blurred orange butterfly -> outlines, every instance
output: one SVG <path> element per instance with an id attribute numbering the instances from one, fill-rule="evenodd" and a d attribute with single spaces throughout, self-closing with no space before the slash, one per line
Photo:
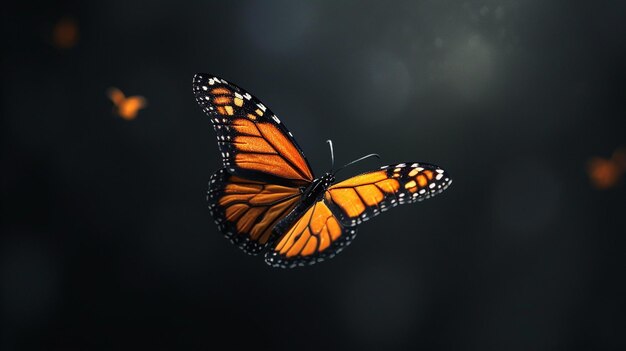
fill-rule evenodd
<path id="1" fill-rule="evenodd" d="M 145 98 L 141 96 L 135 96 L 125 97 L 124 93 L 120 89 L 116 88 L 108 88 L 107 94 L 115 106 L 114 109 L 117 114 L 121 117 L 126 120 L 131 120 L 135 119 L 139 111 L 147 106 L 147 102 Z"/>
<path id="2" fill-rule="evenodd" d="M 265 262 L 274 267 L 290 267 L 310 265 L 335 256 L 354 239 L 357 225 L 397 205 L 428 199 L 446 189 L 453 182 L 447 172 L 434 165 L 418 162 L 408 162 L 387 166 L 334 184 L 336 171 L 327 173 L 316 179 L 307 160 L 293 136 L 275 114 L 256 98 L 242 88 L 210 74 L 200 73 L 193 77 L 193 92 L 203 111 L 208 114 L 217 134 L 218 145 L 224 167 L 210 177 L 208 195 L 209 209 L 220 231 L 236 245 L 249 254 L 265 253 Z M 349 164 L 377 155 L 371 154 L 354 161 Z"/>
<path id="3" fill-rule="evenodd" d="M 615 186 L 619 183 L 622 176 L 626 171 L 626 148 L 620 148 L 615 151 L 610 159 L 606 159 L 599 157 L 594 157 L 590 159 L 587 165 L 587 169 L 590 180 L 593 186 L 598 189 L 608 189 Z"/>

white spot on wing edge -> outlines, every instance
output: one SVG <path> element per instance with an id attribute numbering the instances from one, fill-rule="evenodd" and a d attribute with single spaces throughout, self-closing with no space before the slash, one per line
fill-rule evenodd
<path id="1" fill-rule="evenodd" d="M 280 124 L 281 122 L 276 115 L 273 115 L 272 118 L 277 124 Z"/>

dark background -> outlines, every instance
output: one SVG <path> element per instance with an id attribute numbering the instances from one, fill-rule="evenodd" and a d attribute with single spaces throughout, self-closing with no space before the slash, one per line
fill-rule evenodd
<path id="1" fill-rule="evenodd" d="M 605 157 L 626 143 L 626 26 L 624 1 L 467 1 L 355 2 L 135 2 L 120 1 L 5 4 L 2 13 L 1 169 L 2 213 L 0 248 L 0 349 L 215 349 L 219 346 L 309 350 L 344 349 L 626 350 L 624 297 L 626 209 L 623 183 L 605 191 L 592 188 L 585 167 L 591 156 Z M 223 239 L 209 216 L 205 196 L 209 175 L 220 167 L 214 132 L 193 98 L 190 82 L 195 72 L 210 72 L 236 83 L 258 96 L 283 120 L 297 138 L 319 176 L 331 163 L 325 139 L 334 139 L 337 162 L 342 164 L 372 151 L 382 155 L 342 172 L 344 177 L 385 164 L 407 161 L 433 162 L 450 171 L 454 186 L 433 200 L 396 209 L 361 226 L 357 240 L 334 260 L 310 267 L 290 270 L 271 269 L 260 257 L 247 256 Z M 148 100 L 149 106 L 130 122 L 115 115 L 105 92 L 111 85 Z M 77 22 L 79 41 L 69 49 L 55 46 L 51 32 L 63 17 Z"/>

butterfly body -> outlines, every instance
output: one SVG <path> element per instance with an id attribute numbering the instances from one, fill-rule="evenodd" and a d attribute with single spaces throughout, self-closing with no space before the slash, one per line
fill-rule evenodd
<path id="1" fill-rule="evenodd" d="M 214 173 L 210 180 L 208 193 L 209 209 L 220 231 L 243 251 L 253 255 L 264 253 L 266 263 L 275 267 L 293 267 L 313 264 L 335 256 L 354 239 L 359 224 L 397 205 L 428 199 L 446 189 L 452 181 L 448 174 L 437 166 L 420 162 L 409 162 L 386 166 L 335 183 L 335 174 L 331 172 L 315 178 L 306 158 L 292 135 L 276 115 L 257 99 L 242 88 L 212 75 L 201 73 L 194 75 L 193 88 L 197 102 L 210 117 L 216 134 L 224 168 Z"/>
<path id="2" fill-rule="evenodd" d="M 302 200 L 303 206 L 305 203 L 310 205 L 322 198 L 326 191 L 335 181 L 335 175 L 329 172 L 320 177 L 314 180 L 309 187 L 304 190 Z"/>

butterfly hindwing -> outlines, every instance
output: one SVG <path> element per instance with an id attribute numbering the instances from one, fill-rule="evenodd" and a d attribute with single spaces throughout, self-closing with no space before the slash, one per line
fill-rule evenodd
<path id="1" fill-rule="evenodd" d="M 272 249 L 265 254 L 266 263 L 274 267 L 290 268 L 292 267 L 310 265 L 333 257 L 351 243 L 356 235 L 356 226 L 348 227 L 342 225 L 323 200 L 315 203 L 281 233 L 280 232 L 277 239 L 272 245 Z"/>
<path id="2" fill-rule="evenodd" d="M 275 225 L 281 220 L 297 205 L 301 194 L 298 188 L 269 184 L 262 182 L 245 179 L 228 173 L 226 169 L 222 169 L 213 174 L 209 183 L 208 199 L 210 211 L 220 231 L 236 245 L 249 254 L 257 254 L 265 250 L 270 242 Z"/>
<path id="3" fill-rule="evenodd" d="M 324 198 L 329 207 L 337 216 L 342 224 L 348 226 L 354 226 L 385 211 L 390 208 L 400 204 L 411 203 L 429 198 L 443 191 L 451 184 L 452 180 L 445 171 L 434 165 L 423 163 L 401 163 L 396 165 L 385 166 L 376 171 L 364 173 L 330 186 L 326 192 Z"/>
<path id="4" fill-rule="evenodd" d="M 193 90 L 197 101 L 205 113 L 209 115 L 217 135 L 218 144 L 223 160 L 223 165 L 230 173 L 251 179 L 262 179 L 277 183 L 290 183 L 302 185 L 306 185 L 314 179 L 313 173 L 302 151 L 291 134 L 274 113 L 259 100 L 243 89 L 223 79 L 204 73 L 197 73 L 193 79 Z"/>

